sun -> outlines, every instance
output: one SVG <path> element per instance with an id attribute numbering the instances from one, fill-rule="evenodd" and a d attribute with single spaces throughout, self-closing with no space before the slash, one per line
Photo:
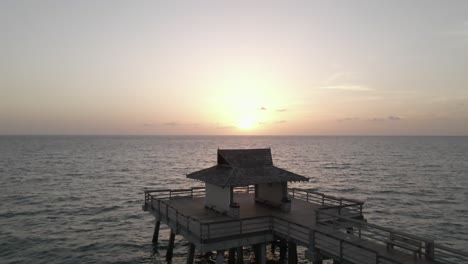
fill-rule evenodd
<path id="1" fill-rule="evenodd" d="M 248 130 L 253 128 L 255 124 L 255 121 L 253 117 L 247 116 L 249 117 L 244 117 L 240 119 L 237 126 L 241 129 L 244 130 Z"/>

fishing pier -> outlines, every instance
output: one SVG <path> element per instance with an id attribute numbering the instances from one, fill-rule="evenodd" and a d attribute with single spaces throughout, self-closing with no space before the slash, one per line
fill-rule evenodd
<path id="1" fill-rule="evenodd" d="M 216 264 L 222 264 L 226 259 L 229 264 L 243 263 L 243 248 L 249 246 L 253 246 L 256 263 L 266 263 L 266 245 L 279 248 L 280 259 L 289 263 L 298 263 L 297 246 L 306 247 L 306 258 L 313 263 L 322 263 L 322 259 L 331 259 L 340 263 L 398 264 L 421 263 L 468 263 L 468 254 L 437 244 L 432 240 L 393 230 L 366 222 L 363 213 L 363 202 L 330 196 L 317 192 L 304 189 L 288 188 L 287 181 L 307 181 L 307 178 L 279 168 L 273 165 L 270 148 L 248 150 L 218 150 L 218 165 L 186 175 L 189 178 L 205 182 L 205 187 L 170 190 L 146 190 L 143 210 L 152 214 L 156 220 L 153 238 L 153 244 L 158 242 L 160 223 L 164 223 L 171 229 L 166 257 L 167 261 L 171 262 L 175 235 L 182 235 L 189 243 L 187 264 L 193 264 L 195 250 L 201 253 L 216 251 Z"/>

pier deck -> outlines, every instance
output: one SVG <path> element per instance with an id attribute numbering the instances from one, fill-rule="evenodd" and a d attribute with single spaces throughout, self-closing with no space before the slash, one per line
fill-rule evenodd
<path id="1" fill-rule="evenodd" d="M 431 263 L 468 263 L 468 257 L 465 253 L 437 245 L 431 240 L 392 230 L 362 221 L 362 202 L 328 196 L 320 193 L 297 189 L 289 189 L 289 194 L 292 199 L 291 209 L 289 213 L 254 202 L 254 195 L 249 188 L 237 190 L 233 200 L 240 204 L 240 215 L 237 220 L 204 207 L 204 188 L 192 188 L 182 190 L 146 191 L 144 209 L 152 213 L 158 221 L 165 223 L 177 234 L 182 235 L 201 252 L 226 249 L 262 243 L 266 243 L 279 239 L 284 239 L 305 247 L 314 254 L 318 254 L 337 260 L 341 263 L 398 263 L 402 264 Z"/>

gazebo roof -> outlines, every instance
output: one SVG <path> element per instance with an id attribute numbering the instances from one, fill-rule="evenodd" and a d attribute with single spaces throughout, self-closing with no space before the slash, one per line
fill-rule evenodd
<path id="1" fill-rule="evenodd" d="M 198 180 L 221 187 L 236 186 L 245 186 L 255 184 L 294 181 L 308 181 L 308 178 L 274 166 L 272 160 L 271 149 L 218 149 L 217 158 L 218 164 L 212 167 L 204 169 L 188 174 L 187 178 Z"/>

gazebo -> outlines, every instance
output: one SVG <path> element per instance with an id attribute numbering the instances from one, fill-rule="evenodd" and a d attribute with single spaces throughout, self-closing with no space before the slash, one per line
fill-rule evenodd
<path id="1" fill-rule="evenodd" d="M 218 149 L 217 154 L 217 165 L 188 174 L 187 178 L 193 179 L 205 182 L 206 189 L 205 207 L 230 216 L 235 217 L 239 216 L 240 205 L 235 201 L 234 192 L 234 187 L 243 187 L 251 185 L 255 185 L 255 200 L 256 202 L 279 208 L 285 212 L 289 212 L 291 207 L 291 201 L 288 197 L 287 182 L 308 181 L 308 178 L 277 167 L 273 165 L 271 149 L 267 149 Z"/>

